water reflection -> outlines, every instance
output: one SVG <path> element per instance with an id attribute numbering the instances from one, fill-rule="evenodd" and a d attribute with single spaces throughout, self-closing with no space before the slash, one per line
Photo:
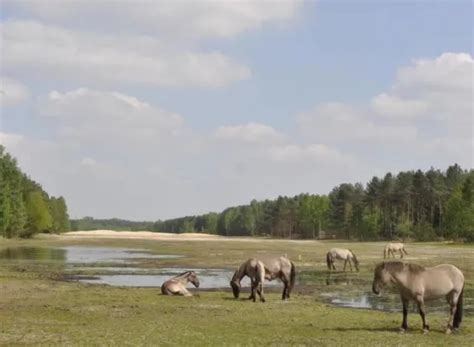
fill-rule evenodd
<path id="1" fill-rule="evenodd" d="M 86 278 L 76 277 L 81 283 L 104 284 L 115 286 L 140 287 L 160 287 L 166 280 L 183 272 L 190 270 L 195 271 L 200 281 L 200 288 L 205 289 L 228 288 L 234 271 L 223 269 L 183 268 L 162 268 L 150 270 L 154 274 L 146 274 L 131 272 L 132 268 L 121 268 L 128 273 L 99 275 Z M 246 276 L 241 282 L 242 288 L 250 287 L 250 281 Z M 272 287 L 279 284 L 279 281 L 265 282 L 265 287 Z"/>
<path id="2" fill-rule="evenodd" d="M 120 263 L 124 264 L 130 262 L 131 260 L 146 259 L 165 259 L 182 257 L 177 255 L 159 255 L 153 254 L 144 250 L 110 247 L 98 247 L 76 246 L 72 246 L 68 247 L 64 247 L 66 254 L 66 262 L 73 264 L 111 263 Z"/>
<path id="3" fill-rule="evenodd" d="M 60 261 L 64 262 L 66 258 L 66 250 L 58 248 L 29 247 L 14 247 L 12 248 L 6 248 L 0 250 L 0 260 L 19 261 L 25 260 L 44 261 Z"/>
<path id="4" fill-rule="evenodd" d="M 161 255 L 153 254 L 145 250 L 110 247 L 67 246 L 60 248 L 34 247 L 17 247 L 7 248 L 0 250 L 0 260 L 19 261 L 29 260 L 40 261 L 60 261 L 69 264 L 118 263 L 126 264 L 133 260 L 146 259 L 166 259 L 183 257 L 178 255 Z"/>

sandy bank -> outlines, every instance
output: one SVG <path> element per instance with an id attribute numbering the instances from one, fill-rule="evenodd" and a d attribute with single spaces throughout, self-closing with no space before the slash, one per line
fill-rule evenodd
<path id="1" fill-rule="evenodd" d="M 144 239 L 170 241 L 235 241 L 258 242 L 266 241 L 273 242 L 277 242 L 281 241 L 288 242 L 319 242 L 317 241 L 289 240 L 278 240 L 249 237 L 230 237 L 201 233 L 183 233 L 179 234 L 144 231 L 123 231 L 101 230 L 93 230 L 91 231 L 78 231 L 61 234 L 64 238 L 99 238 L 122 239 Z"/>

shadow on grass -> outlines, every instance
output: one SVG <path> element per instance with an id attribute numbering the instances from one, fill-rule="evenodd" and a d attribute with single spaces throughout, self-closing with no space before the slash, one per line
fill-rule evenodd
<path id="1" fill-rule="evenodd" d="M 400 331 L 398 327 L 396 328 L 376 327 L 369 328 L 355 327 L 338 327 L 334 328 L 324 328 L 320 330 L 327 331 L 347 332 L 356 331 L 379 332 L 395 332 L 399 333 Z"/>

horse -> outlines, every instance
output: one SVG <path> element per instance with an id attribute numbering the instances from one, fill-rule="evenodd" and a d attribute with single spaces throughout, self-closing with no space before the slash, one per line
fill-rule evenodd
<path id="1" fill-rule="evenodd" d="M 408 254 L 406 250 L 405 251 L 404 244 L 402 243 L 389 243 L 385 246 L 384 251 L 384 259 L 388 256 L 389 258 L 391 253 L 393 258 L 395 258 L 395 257 L 394 253 L 398 251 L 400 252 L 400 258 L 403 258 L 403 254 L 404 252 L 407 256 Z"/>
<path id="2" fill-rule="evenodd" d="M 260 301 L 265 302 L 263 287 L 264 280 L 271 281 L 278 277 L 283 282 L 284 286 L 282 296 L 282 300 L 290 299 L 290 294 L 295 284 L 296 270 L 294 263 L 284 256 L 281 257 L 262 259 L 251 258 L 241 264 L 238 270 L 236 270 L 230 282 L 234 297 L 239 298 L 241 287 L 241 281 L 243 277 L 248 276 L 251 280 L 251 294 L 249 298 L 256 302 L 256 293 L 260 296 Z"/>
<path id="3" fill-rule="evenodd" d="M 326 257 L 327 266 L 329 270 L 336 270 L 334 263 L 336 259 L 344 260 L 344 270 L 345 272 L 347 263 L 349 263 L 351 272 L 352 270 L 352 266 L 351 261 L 353 262 L 355 267 L 358 272 L 359 270 L 359 262 L 356 256 L 352 250 L 349 249 L 333 248 L 327 252 Z"/>
<path id="4" fill-rule="evenodd" d="M 187 282 L 191 282 L 197 289 L 200 284 L 198 277 L 194 271 L 186 271 L 164 282 L 161 287 L 161 291 L 163 295 L 181 295 L 189 297 L 193 295 L 186 289 Z"/>
<path id="5" fill-rule="evenodd" d="M 383 262 L 377 265 L 374 271 L 374 277 L 372 289 L 374 293 L 378 295 L 385 284 L 392 283 L 398 287 L 403 305 L 403 321 L 400 330 L 404 333 L 408 328 L 407 323 L 408 305 L 410 300 L 416 301 L 423 325 L 423 330 L 425 334 L 429 332 L 429 326 L 426 322 L 424 301 L 442 297 L 446 297 L 447 301 L 450 306 L 450 315 L 447 326 L 446 333 L 449 334 L 454 330 L 459 328 L 462 320 L 463 312 L 463 301 L 464 275 L 458 268 L 453 265 L 447 264 L 438 265 L 433 267 L 424 267 L 414 264 L 404 263 L 400 261 L 394 262 Z"/>

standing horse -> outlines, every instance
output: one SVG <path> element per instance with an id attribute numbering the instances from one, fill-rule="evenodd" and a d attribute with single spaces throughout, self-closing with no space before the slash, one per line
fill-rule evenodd
<path id="1" fill-rule="evenodd" d="M 336 270 L 334 263 L 336 259 L 344 260 L 344 270 L 345 272 L 347 263 L 349 263 L 351 272 L 352 270 L 352 266 L 351 262 L 353 262 L 355 267 L 358 272 L 359 270 L 359 262 L 356 256 L 352 250 L 348 249 L 332 248 L 326 255 L 327 266 L 329 270 Z"/>
<path id="2" fill-rule="evenodd" d="M 199 287 L 200 283 L 198 277 L 194 271 L 187 271 L 180 274 L 164 282 L 161 287 L 161 291 L 163 295 L 174 295 L 193 296 L 186 288 L 187 283 L 190 282 L 197 288 Z"/>
<path id="3" fill-rule="evenodd" d="M 462 320 L 463 310 L 463 299 L 464 277 L 463 273 L 456 267 L 450 264 L 446 264 L 425 268 L 418 265 L 398 262 L 383 262 L 377 265 L 374 272 L 373 291 L 375 294 L 379 294 L 384 285 L 388 283 L 394 283 L 399 289 L 403 306 L 403 321 L 401 327 L 402 332 L 407 331 L 407 318 L 409 301 L 412 300 L 417 303 L 419 311 L 423 324 L 423 329 L 426 334 L 430 330 L 425 318 L 425 301 L 442 297 L 446 297 L 451 309 L 446 332 L 447 334 L 451 333 L 453 329 L 458 329 Z"/>
<path id="4" fill-rule="evenodd" d="M 284 283 L 284 289 L 282 295 L 283 300 L 290 298 L 290 294 L 295 284 L 296 271 L 295 266 L 287 257 L 278 257 L 277 258 L 259 259 L 251 258 L 244 262 L 234 274 L 230 282 L 233 292 L 235 298 L 238 298 L 241 290 L 241 281 L 243 277 L 248 276 L 251 281 L 251 294 L 249 298 L 256 302 L 256 291 L 260 298 L 260 301 L 265 302 L 265 299 L 263 291 L 263 284 L 265 279 L 269 281 L 279 278 Z"/>
<path id="5" fill-rule="evenodd" d="M 408 254 L 406 250 L 405 251 L 404 244 L 402 243 L 389 243 L 385 246 L 384 251 L 384 259 L 388 256 L 389 258 L 391 253 L 393 258 L 395 258 L 395 257 L 394 253 L 398 251 L 399 253 L 400 251 L 400 258 L 403 258 L 403 254 L 404 252 L 407 256 Z"/>

